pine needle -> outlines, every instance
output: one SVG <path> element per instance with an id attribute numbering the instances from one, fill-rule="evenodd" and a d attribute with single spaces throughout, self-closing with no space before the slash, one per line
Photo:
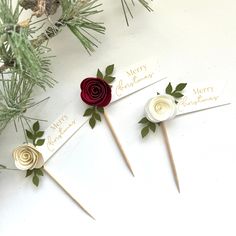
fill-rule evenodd
<path id="1" fill-rule="evenodd" d="M 130 6 L 129 7 L 128 0 L 121 0 L 122 9 L 124 14 L 127 25 L 128 26 L 129 26 L 128 13 L 131 18 L 133 18 L 133 17 Z M 150 12 L 153 11 L 148 2 L 149 1 L 143 0 L 135 0 L 137 1 Z M 134 0 L 130 0 L 130 2 L 131 2 L 134 7 L 135 5 L 135 4 Z"/>
<path id="2" fill-rule="evenodd" d="M 79 0 L 75 1 L 71 0 L 62 0 L 62 4 L 63 14 L 61 20 L 71 31 L 79 40 L 89 54 L 94 51 L 94 49 L 98 45 L 95 43 L 99 41 L 89 32 L 93 32 L 103 34 L 105 33 L 105 28 L 102 23 L 93 21 L 89 18 L 92 16 L 98 14 L 103 11 L 98 8 L 103 4 L 98 4 L 98 0 L 91 0 L 83 1 Z"/>

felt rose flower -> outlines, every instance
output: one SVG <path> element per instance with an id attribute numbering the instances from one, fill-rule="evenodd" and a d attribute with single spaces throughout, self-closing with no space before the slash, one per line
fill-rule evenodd
<path id="1" fill-rule="evenodd" d="M 111 88 L 109 84 L 102 79 L 98 78 L 90 77 L 92 78 L 87 78 L 82 81 L 81 86 L 81 97 L 83 101 L 87 104 L 92 106 L 103 107 L 107 106 L 110 103 L 111 99 Z"/>
<path id="2" fill-rule="evenodd" d="M 12 154 L 15 161 L 15 164 L 18 169 L 23 170 L 31 170 L 35 168 L 40 168 L 43 166 L 44 162 L 42 154 L 31 144 L 24 144 L 14 149 Z"/>
<path id="3" fill-rule="evenodd" d="M 168 95 L 159 95 L 153 98 L 148 101 L 145 107 L 145 111 L 147 119 L 152 122 L 155 123 L 161 122 L 167 120 L 174 118 L 176 116 L 177 108 L 175 101 L 175 100 L 172 96 Z"/>

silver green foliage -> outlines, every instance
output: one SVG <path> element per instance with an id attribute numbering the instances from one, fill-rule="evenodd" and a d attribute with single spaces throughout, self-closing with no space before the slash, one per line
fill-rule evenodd
<path id="1" fill-rule="evenodd" d="M 33 92 L 37 87 L 45 90 L 49 87 L 53 87 L 56 82 L 53 78 L 50 69 L 51 60 L 50 49 L 46 46 L 51 38 L 56 36 L 64 28 L 68 27 L 72 33 L 76 36 L 88 53 L 92 53 L 100 41 L 95 37 L 97 33 L 104 34 L 105 30 L 103 23 L 96 21 L 94 16 L 102 12 L 100 0 L 68 0 L 50 1 L 46 0 L 45 17 L 55 13 L 58 7 L 62 7 L 61 15 L 53 24 L 48 17 L 39 20 L 35 20 L 34 11 L 30 18 L 24 22 L 20 21 L 21 13 L 27 9 L 34 10 L 38 1 L 34 0 L 22 0 L 14 5 L 12 0 L 0 0 L 0 134 L 10 122 L 14 122 L 16 127 L 19 122 L 25 131 L 24 126 L 30 126 L 29 122 L 33 119 L 26 115 L 30 108 L 38 104 L 33 98 Z M 127 10 L 132 17 L 129 4 L 135 5 L 135 0 L 120 0 L 128 24 Z M 136 2 L 141 3 L 148 11 L 152 11 L 147 0 L 136 0 Z M 45 23 L 50 23 L 47 29 L 39 35 L 37 33 Z M 109 76 L 105 79 L 112 81 L 113 77 Z"/>

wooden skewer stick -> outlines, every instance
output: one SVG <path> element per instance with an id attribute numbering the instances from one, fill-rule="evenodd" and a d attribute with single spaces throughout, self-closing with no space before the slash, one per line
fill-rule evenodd
<path id="1" fill-rule="evenodd" d="M 44 167 L 44 172 L 59 186 L 73 201 L 75 203 L 90 217 L 94 220 L 96 219 L 81 205 L 81 204 L 75 197 L 66 190 L 66 188 L 64 188 L 60 182 L 47 170 L 45 166 Z"/>
<path id="2" fill-rule="evenodd" d="M 180 193 L 180 187 L 177 173 L 176 168 L 174 161 L 173 156 L 171 149 L 171 148 L 168 137 L 166 128 L 164 122 L 161 122 L 160 125 L 161 128 L 163 133 L 164 138 L 166 145 L 167 150 L 172 171 L 175 182 L 177 188 L 179 193 Z"/>
<path id="3" fill-rule="evenodd" d="M 117 136 L 113 127 L 105 110 L 104 111 L 104 117 L 112 134 L 118 147 L 127 166 L 133 176 L 134 176 L 134 173 L 131 167 L 131 165 L 128 159 L 120 142 Z"/>

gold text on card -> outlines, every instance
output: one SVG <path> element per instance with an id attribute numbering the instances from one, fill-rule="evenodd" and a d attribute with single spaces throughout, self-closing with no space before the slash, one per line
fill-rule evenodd
<path id="1" fill-rule="evenodd" d="M 52 135 L 48 136 L 46 140 L 47 140 L 47 147 L 49 151 L 53 152 L 55 149 L 58 143 L 59 142 L 63 140 L 66 134 L 72 127 L 76 125 L 76 121 L 75 120 L 71 120 L 65 115 L 63 115 L 55 122 L 50 126 L 53 130 L 54 131 Z"/>
<path id="2" fill-rule="evenodd" d="M 178 107 L 179 111 L 181 111 L 182 112 L 186 107 L 191 106 L 196 106 L 200 105 L 204 103 L 213 103 L 218 101 L 219 97 L 219 95 L 215 92 L 214 87 L 204 87 L 202 88 L 194 88 L 192 91 L 194 92 L 191 94 L 195 95 L 192 97 L 191 95 L 190 97 L 187 95 L 182 98 L 179 102 Z"/>
<path id="3" fill-rule="evenodd" d="M 127 77 L 124 78 L 126 79 L 120 79 L 118 82 L 118 84 L 115 89 L 117 97 L 118 95 L 119 97 L 123 95 L 127 89 L 131 89 L 133 88 L 142 82 L 153 78 L 153 72 L 148 71 L 147 65 L 144 64 L 135 68 L 127 70 L 126 73 Z"/>

